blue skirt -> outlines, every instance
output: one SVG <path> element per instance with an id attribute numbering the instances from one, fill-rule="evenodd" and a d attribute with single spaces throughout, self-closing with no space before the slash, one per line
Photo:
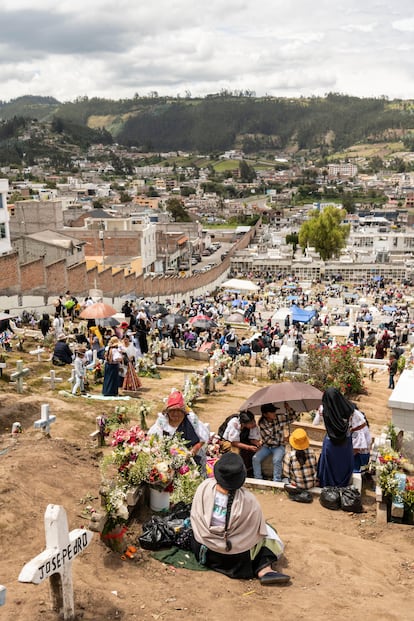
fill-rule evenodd
<path id="1" fill-rule="evenodd" d="M 333 444 L 329 437 L 325 436 L 318 465 L 318 477 L 320 487 L 333 486 L 342 487 L 349 486 L 354 467 L 354 459 L 352 443 L 352 439 L 350 435 L 344 443 L 339 445 Z"/>

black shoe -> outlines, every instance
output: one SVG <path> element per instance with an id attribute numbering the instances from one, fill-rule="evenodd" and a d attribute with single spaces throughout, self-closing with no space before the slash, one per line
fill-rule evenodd
<path id="1" fill-rule="evenodd" d="M 279 585 L 288 583 L 291 577 L 285 574 L 274 571 L 270 571 L 259 578 L 262 585 Z"/>
<path id="2" fill-rule="evenodd" d="M 287 482 L 284 486 L 284 490 L 290 495 L 292 496 L 300 494 L 303 490 L 302 489 L 288 483 Z"/>
<path id="3" fill-rule="evenodd" d="M 304 503 L 312 503 L 313 499 L 312 494 L 308 491 L 302 491 L 298 494 L 290 496 L 290 499 L 297 502 Z"/>

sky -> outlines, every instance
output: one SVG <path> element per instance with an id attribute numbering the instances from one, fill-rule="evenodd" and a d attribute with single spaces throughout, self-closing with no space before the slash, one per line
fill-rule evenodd
<path id="1" fill-rule="evenodd" d="M 24 95 L 52 96 L 63 102 L 84 96 L 117 99 L 144 96 L 156 92 L 160 95 L 199 97 L 225 90 L 254 92 L 258 96 L 268 95 L 285 97 L 320 96 L 333 92 L 363 97 L 414 98 L 414 2 L 410 0 L 345 0 L 170 0 L 36 0 L 0 0 L 0 100 L 5 101 Z"/>

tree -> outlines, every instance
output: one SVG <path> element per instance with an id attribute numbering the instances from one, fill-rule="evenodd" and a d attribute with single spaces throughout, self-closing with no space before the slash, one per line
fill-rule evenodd
<path id="1" fill-rule="evenodd" d="M 340 255 L 341 250 L 346 246 L 346 242 L 350 231 L 350 225 L 345 225 L 341 224 L 342 220 L 346 214 L 345 210 L 336 208 L 332 206 L 328 206 L 322 212 L 318 211 L 313 211 L 309 220 L 302 225 L 299 234 L 299 243 L 303 251 L 309 245 L 314 247 L 323 261 Z"/>
<path id="2" fill-rule="evenodd" d="M 166 210 L 170 213 L 172 217 L 175 222 L 187 222 L 192 221 L 188 213 L 184 207 L 180 199 L 172 197 L 167 200 L 166 205 Z"/>

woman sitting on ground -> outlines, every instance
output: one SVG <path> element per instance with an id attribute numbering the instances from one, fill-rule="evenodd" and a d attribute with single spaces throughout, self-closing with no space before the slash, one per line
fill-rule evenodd
<path id="1" fill-rule="evenodd" d="M 192 503 L 191 514 L 191 524 L 193 532 L 192 549 L 199 563 L 232 578 L 250 579 L 256 576 L 263 585 L 284 584 L 291 580 L 289 576 L 273 570 L 272 565 L 282 555 L 284 546 L 276 532 L 265 522 L 261 508 L 253 494 L 242 488 L 247 473 L 243 461 L 239 455 L 230 452 L 221 456 L 214 466 L 214 477 L 203 481 L 197 489 Z"/>
<path id="2" fill-rule="evenodd" d="M 330 387 L 324 393 L 322 400 L 324 422 L 327 434 L 324 439 L 318 466 L 318 476 L 320 487 L 331 486 L 343 487 L 349 485 L 354 466 L 353 448 L 351 434 L 349 427 L 350 418 L 354 410 L 353 404 L 344 397 L 336 388 Z"/>
<path id="3" fill-rule="evenodd" d="M 261 445 L 260 431 L 256 423 L 254 415 L 251 411 L 244 411 L 228 416 L 218 430 L 218 435 L 221 439 L 220 445 L 222 453 L 230 451 L 240 454 L 245 464 L 248 474 L 252 474 L 252 456 Z"/>

